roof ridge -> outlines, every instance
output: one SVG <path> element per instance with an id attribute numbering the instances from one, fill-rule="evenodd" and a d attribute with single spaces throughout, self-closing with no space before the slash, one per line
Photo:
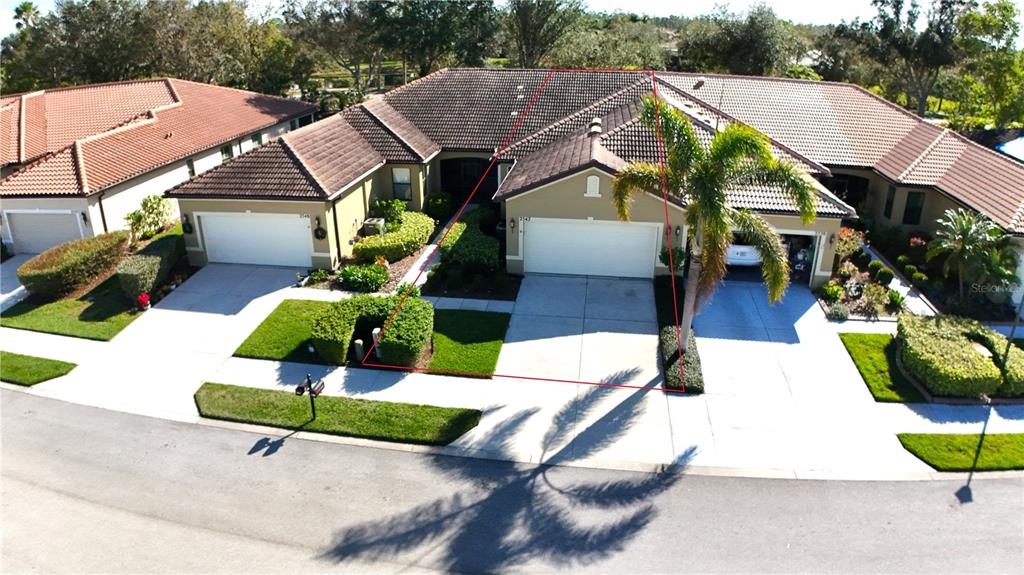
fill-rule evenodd
<path id="1" fill-rule="evenodd" d="M 931 153 L 945 137 L 945 135 L 951 131 L 943 127 L 938 134 L 924 150 L 913 160 L 908 165 L 897 177 L 897 181 L 904 181 L 905 177 L 920 165 Z"/>
<path id="2" fill-rule="evenodd" d="M 287 97 L 248 90 L 215 84 L 199 82 L 191 80 L 187 80 L 168 76 L 163 78 L 173 85 L 174 82 L 181 82 L 211 88 L 238 92 L 247 94 L 251 94 L 288 102 L 302 102 L 301 100 L 297 100 Z M 173 90 L 174 95 L 177 95 L 177 91 Z"/>
<path id="3" fill-rule="evenodd" d="M 662 71 L 655 70 L 655 75 L 659 74 L 671 76 L 704 77 L 733 78 L 774 81 L 788 83 L 794 83 L 810 85 L 857 86 L 857 85 L 849 82 L 822 80 L 816 80 L 801 78 L 795 78 L 775 76 L 762 76 L 746 74 L 729 74 L 709 72 Z"/>
<path id="4" fill-rule="evenodd" d="M 364 101 L 358 105 L 374 120 L 382 127 L 386 130 L 408 150 L 422 161 L 425 157 L 421 154 L 404 138 L 381 118 L 374 114 L 372 110 L 366 106 Z M 412 121 L 382 98 L 375 98 L 374 101 L 379 101 L 381 105 L 385 106 L 400 116 L 428 139 L 432 142 L 429 137 L 420 130 Z"/>
<path id="5" fill-rule="evenodd" d="M 72 157 L 76 171 L 79 187 L 81 191 L 84 195 L 88 195 L 89 191 L 88 180 L 86 174 L 84 160 L 84 153 L 81 146 L 81 141 L 75 141 L 72 145 Z"/>
<path id="6" fill-rule="evenodd" d="M 401 91 L 415 84 L 433 76 L 448 72 L 451 68 L 445 67 L 414 79 L 399 86 L 395 87 L 380 94 L 382 98 Z"/>
<path id="7" fill-rule="evenodd" d="M 20 92 L 8 94 L 4 94 L 4 97 L 16 97 L 29 94 L 41 93 L 62 92 L 84 89 L 121 85 L 148 83 L 162 81 L 169 78 L 157 76 L 158 77 L 129 80 L 124 80 L 67 86 L 61 86 L 26 92 Z"/>

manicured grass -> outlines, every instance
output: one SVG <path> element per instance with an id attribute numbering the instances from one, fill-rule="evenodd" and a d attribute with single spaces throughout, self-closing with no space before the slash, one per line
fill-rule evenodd
<path id="1" fill-rule="evenodd" d="M 510 314 L 483 311 L 435 309 L 434 322 L 434 344 L 433 357 L 428 368 L 436 370 L 483 374 L 493 374 L 510 320 Z"/>
<path id="2" fill-rule="evenodd" d="M 899 371 L 895 363 L 896 345 L 893 336 L 885 334 L 840 333 L 839 336 L 876 401 L 885 402 L 925 402 L 925 398 Z"/>
<path id="3" fill-rule="evenodd" d="M 315 352 L 310 353 L 307 347 L 311 333 L 312 324 L 317 315 L 330 306 L 330 302 L 302 300 L 284 300 L 250 335 L 235 352 L 235 356 L 242 357 L 306 363 L 325 363 Z"/>
<path id="4" fill-rule="evenodd" d="M 977 434 L 914 434 L 906 433 L 897 435 L 904 448 L 929 465 L 940 471 L 987 471 L 1024 469 L 1024 434 L 986 434 L 983 438 Z"/>
<path id="5" fill-rule="evenodd" d="M 316 398 L 317 419 L 310 422 L 310 406 L 308 396 L 296 396 L 293 392 L 259 389 L 205 382 L 195 394 L 195 402 L 202 417 L 308 431 L 405 443 L 433 445 L 446 445 L 477 425 L 481 414 L 480 410 L 441 407 L 324 396 Z"/>
<path id="6" fill-rule="evenodd" d="M 132 306 L 120 289 L 116 275 L 112 276 L 80 298 L 43 303 L 33 302 L 31 298 L 14 305 L 0 316 L 0 326 L 95 340 L 109 341 L 139 316 L 132 312 Z"/>
<path id="7" fill-rule="evenodd" d="M 66 374 L 76 367 L 76 364 L 61 361 L 18 354 L 0 350 L 0 381 L 27 386 L 31 386 Z"/>

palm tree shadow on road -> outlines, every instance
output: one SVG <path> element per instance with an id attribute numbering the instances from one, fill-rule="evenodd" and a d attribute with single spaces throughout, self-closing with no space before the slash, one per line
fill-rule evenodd
<path id="1" fill-rule="evenodd" d="M 442 456 L 431 457 L 430 464 L 447 477 L 450 494 L 388 517 L 340 530 L 321 558 L 342 562 L 352 559 L 396 561 L 401 555 L 446 571 L 498 572 L 538 560 L 559 565 L 589 565 L 621 551 L 649 526 L 658 513 L 655 499 L 679 481 L 679 470 L 695 455 L 694 446 L 679 454 L 668 472 L 615 478 L 620 472 L 604 472 L 613 479 L 594 482 L 566 481 L 572 474 L 562 468 L 545 465 L 527 467 L 511 463 Z M 652 392 L 659 378 L 628 394 L 605 387 L 591 387 L 561 407 L 541 441 L 546 463 L 566 463 L 586 458 L 615 443 L 643 415 L 644 395 Z M 503 440 L 523 427 L 536 410 L 525 410 L 510 416 L 492 432 L 506 459 L 513 459 L 509 443 Z M 603 407 L 608 410 L 573 436 L 571 429 Z M 607 382 L 630 378 L 632 371 L 615 373 Z"/>

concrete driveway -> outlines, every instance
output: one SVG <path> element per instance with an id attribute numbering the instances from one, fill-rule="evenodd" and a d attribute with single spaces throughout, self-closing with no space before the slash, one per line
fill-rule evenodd
<path id="1" fill-rule="evenodd" d="M 567 276 L 529 275 L 524 279 L 514 307 L 511 321 L 496 369 L 498 374 L 563 380 L 640 385 L 654 385 L 659 383 L 656 316 L 652 281 L 645 280 Z"/>
<path id="2" fill-rule="evenodd" d="M 33 256 L 29 254 L 20 254 L 11 257 L 0 265 L 0 311 L 4 311 L 27 296 L 27 292 L 20 283 L 16 274 L 16 270 Z"/>

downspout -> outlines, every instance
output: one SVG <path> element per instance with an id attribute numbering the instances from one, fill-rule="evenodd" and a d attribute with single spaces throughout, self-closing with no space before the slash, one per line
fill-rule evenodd
<path id="1" fill-rule="evenodd" d="M 332 201 L 331 210 L 332 208 L 332 219 L 334 224 L 334 233 L 337 250 L 337 254 L 338 264 L 340 265 L 342 258 L 342 250 L 340 242 L 339 226 L 337 219 L 337 204 L 338 198 Z"/>
<path id="2" fill-rule="evenodd" d="M 103 228 L 103 233 L 107 233 L 109 232 L 105 215 L 105 213 L 102 201 L 104 196 L 106 192 L 101 192 L 97 198 L 97 202 L 99 209 L 101 217 L 101 221 Z"/>

